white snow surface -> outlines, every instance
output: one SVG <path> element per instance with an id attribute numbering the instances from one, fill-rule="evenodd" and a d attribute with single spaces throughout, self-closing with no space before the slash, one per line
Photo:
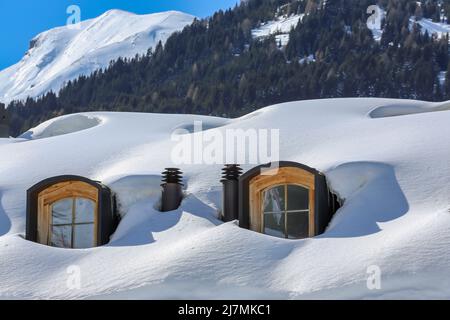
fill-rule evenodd
<path id="1" fill-rule="evenodd" d="M 101 121 L 100 119 L 94 116 L 87 115 L 81 114 L 72 114 L 70 115 L 62 116 L 58 118 L 53 120 L 47 121 L 36 127 L 22 134 L 19 138 L 32 139 L 48 138 L 49 137 L 72 133 L 79 131 L 84 130 L 97 126 Z"/>
<path id="2" fill-rule="evenodd" d="M 433 22 L 431 19 L 427 19 L 423 18 L 419 20 L 416 21 L 416 17 L 412 16 L 410 19 L 410 23 L 412 26 L 415 22 L 416 23 L 421 26 L 421 32 L 423 33 L 428 32 L 429 36 L 434 35 L 439 39 L 446 36 L 446 35 L 450 33 L 450 26 L 448 23 L 442 22 Z"/>
<path id="3" fill-rule="evenodd" d="M 29 133 L 26 139 L 0 139 L 0 296 L 4 299 L 118 299 L 182 298 L 231 299 L 312 299 L 450 298 L 450 147 L 450 110 L 428 107 L 429 112 L 415 113 L 417 108 L 428 103 L 399 100 L 355 98 L 294 102 L 267 107 L 245 117 L 233 120 L 200 116 L 96 112 L 54 119 Z M 239 228 L 234 222 L 223 223 L 216 218 L 221 205 L 220 165 L 182 165 L 186 196 L 180 208 L 174 212 L 161 213 L 156 210 L 160 197 L 159 178 L 164 168 L 172 166 L 170 154 L 175 144 L 170 138 L 174 128 L 190 128 L 195 120 L 201 120 L 209 130 L 242 129 L 280 129 L 280 155 L 282 160 L 296 161 L 313 167 L 325 173 L 332 189 L 345 201 L 326 232 L 315 238 L 300 240 L 279 239 Z M 118 195 L 122 220 L 110 243 L 103 247 L 80 250 L 52 248 L 24 240 L 25 224 L 26 189 L 43 179 L 62 174 L 77 174 L 101 181 L 110 186 Z M 81 269 L 81 289 L 67 289 L 68 267 L 75 265 Z M 381 290 L 367 289 L 368 269 L 372 265 L 381 269 Z M 58 122 L 64 122 L 69 131 L 51 129 L 46 135 L 46 129 L 58 127 Z M 79 125 L 84 120 L 97 119 L 96 125 Z M 71 119 L 77 124 L 68 125 Z M 255 165 L 244 165 L 248 169 Z"/>
<path id="4" fill-rule="evenodd" d="M 295 28 L 305 15 L 303 13 L 298 15 L 284 16 L 277 17 L 275 20 L 262 23 L 260 27 L 252 30 L 252 35 L 254 39 L 261 38 L 265 38 L 275 34 L 277 44 L 281 44 L 281 46 L 286 46 L 289 41 L 289 34 L 292 28 Z"/>
<path id="5" fill-rule="evenodd" d="M 184 13 L 173 11 L 153 14 L 139 15 L 119 10 L 110 10 L 96 18 L 84 21 L 79 24 L 75 28 L 66 26 L 60 27 L 41 33 L 32 40 L 33 44 L 20 62 L 0 72 L 0 101 L 6 103 L 15 100 L 22 100 L 28 97 L 37 97 L 51 90 L 57 93 L 65 83 L 76 78 L 81 75 L 88 75 L 96 70 L 107 67 L 111 61 L 120 58 L 129 58 L 146 53 L 148 49 L 156 46 L 159 41 L 165 42 L 170 35 L 181 30 L 193 21 L 194 17 Z"/>
<path id="6" fill-rule="evenodd" d="M 398 116 L 415 114 L 420 113 L 434 112 L 441 111 L 450 111 L 450 101 L 442 102 L 431 103 L 429 102 L 415 101 L 407 105 L 400 103 L 400 104 L 395 102 L 387 105 L 381 106 L 373 110 L 369 115 L 373 118 L 377 118 Z"/>

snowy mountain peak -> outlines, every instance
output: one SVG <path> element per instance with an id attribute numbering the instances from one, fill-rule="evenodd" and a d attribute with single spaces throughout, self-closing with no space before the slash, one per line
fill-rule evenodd
<path id="1" fill-rule="evenodd" d="M 137 54 L 144 54 L 149 48 L 153 47 L 160 41 L 165 42 L 171 34 L 182 29 L 193 21 L 195 17 L 178 11 L 170 11 L 152 14 L 140 15 L 121 10 L 114 9 L 108 11 L 96 18 L 84 21 L 79 24 L 79 28 L 57 27 L 39 34 L 30 41 L 29 49 L 20 62 L 0 72 L 0 101 L 8 103 L 14 100 L 22 100 L 28 97 L 37 97 L 51 90 L 57 92 L 67 81 L 72 80 L 82 75 L 88 75 L 94 71 L 108 66 L 111 60 L 115 60 L 120 57 L 129 59 Z"/>
<path id="2" fill-rule="evenodd" d="M 118 9 L 111 9 L 107 11 L 100 16 L 101 17 L 116 15 L 134 15 L 134 14 L 124 10 Z"/>

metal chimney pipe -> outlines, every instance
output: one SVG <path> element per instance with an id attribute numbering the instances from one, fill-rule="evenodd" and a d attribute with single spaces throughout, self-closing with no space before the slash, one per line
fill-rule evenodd
<path id="1" fill-rule="evenodd" d="M 9 138 L 9 121 L 8 112 L 5 106 L 5 105 L 0 102 L 0 138 Z"/>
<path id="2" fill-rule="evenodd" d="M 163 184 L 161 185 L 162 189 L 161 211 L 166 212 L 176 210 L 180 205 L 183 198 L 182 185 L 182 172 L 177 168 L 166 168 L 162 175 L 162 180 Z"/>
<path id="3" fill-rule="evenodd" d="M 242 170 L 239 165 L 235 164 L 228 164 L 222 169 L 223 173 L 222 179 L 221 181 L 223 185 L 222 204 L 222 221 L 227 222 L 236 220 L 240 217 L 238 215 L 239 195 L 239 177 L 242 173 Z"/>

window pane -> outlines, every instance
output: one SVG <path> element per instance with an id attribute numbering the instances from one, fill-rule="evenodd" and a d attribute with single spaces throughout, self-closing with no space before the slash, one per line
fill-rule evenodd
<path id="1" fill-rule="evenodd" d="M 279 186 L 270 189 L 264 192 L 263 199 L 264 197 L 263 209 L 264 207 L 264 212 L 280 212 L 285 210 L 285 186 Z"/>
<path id="2" fill-rule="evenodd" d="M 75 201 L 75 223 L 79 223 L 94 222 L 95 204 L 95 202 L 89 199 L 77 198 Z"/>
<path id="3" fill-rule="evenodd" d="M 71 226 L 52 226 L 52 231 L 50 245 L 55 247 L 66 248 L 71 248 L 72 228 Z"/>
<path id="4" fill-rule="evenodd" d="M 68 198 L 61 200 L 54 203 L 52 207 L 52 224 L 71 224 L 72 222 L 72 213 L 73 199 L 71 198 Z"/>
<path id="5" fill-rule="evenodd" d="M 264 214 L 264 233 L 271 236 L 280 237 L 284 238 L 285 236 L 285 214 L 283 213 L 271 213 L 269 214 Z"/>
<path id="6" fill-rule="evenodd" d="M 87 224 L 85 225 L 75 225 L 74 228 L 74 243 L 73 248 L 77 248 L 79 249 L 86 248 L 90 248 L 94 246 L 94 224 Z"/>
<path id="7" fill-rule="evenodd" d="M 309 213 L 287 213 L 287 228 L 288 238 L 293 239 L 300 239 L 309 237 Z"/>
<path id="8" fill-rule="evenodd" d="M 308 210 L 309 208 L 309 190 L 303 187 L 294 185 L 289 185 L 287 186 L 288 192 L 288 198 L 287 196 L 288 204 L 288 211 L 303 210 Z"/>

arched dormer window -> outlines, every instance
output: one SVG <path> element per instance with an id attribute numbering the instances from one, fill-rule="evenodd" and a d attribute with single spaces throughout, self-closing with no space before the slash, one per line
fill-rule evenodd
<path id="1" fill-rule="evenodd" d="M 36 242 L 54 247 L 80 249 L 93 247 L 106 244 L 115 228 L 116 220 L 113 211 L 114 206 L 111 191 L 105 186 L 99 183 L 85 178 L 73 176 L 62 176 L 48 179 L 32 187 L 28 192 L 27 217 L 27 239 Z"/>
<path id="2" fill-rule="evenodd" d="M 38 198 L 39 213 L 38 220 L 38 242 L 44 244 L 56 247 L 69 248 L 87 248 L 97 246 L 96 232 L 98 220 L 97 214 L 98 202 L 98 192 L 96 188 L 84 182 L 76 182 L 72 181 L 57 184 L 39 193 Z"/>
<path id="3" fill-rule="evenodd" d="M 312 168 L 293 162 L 280 162 L 277 168 L 274 164 L 259 166 L 250 170 L 239 178 L 239 222 L 241 227 L 273 236 L 290 239 L 299 239 L 313 237 L 324 232 L 333 215 L 339 206 L 336 197 L 329 192 L 325 176 Z M 268 170 L 268 168 L 276 168 Z"/>

